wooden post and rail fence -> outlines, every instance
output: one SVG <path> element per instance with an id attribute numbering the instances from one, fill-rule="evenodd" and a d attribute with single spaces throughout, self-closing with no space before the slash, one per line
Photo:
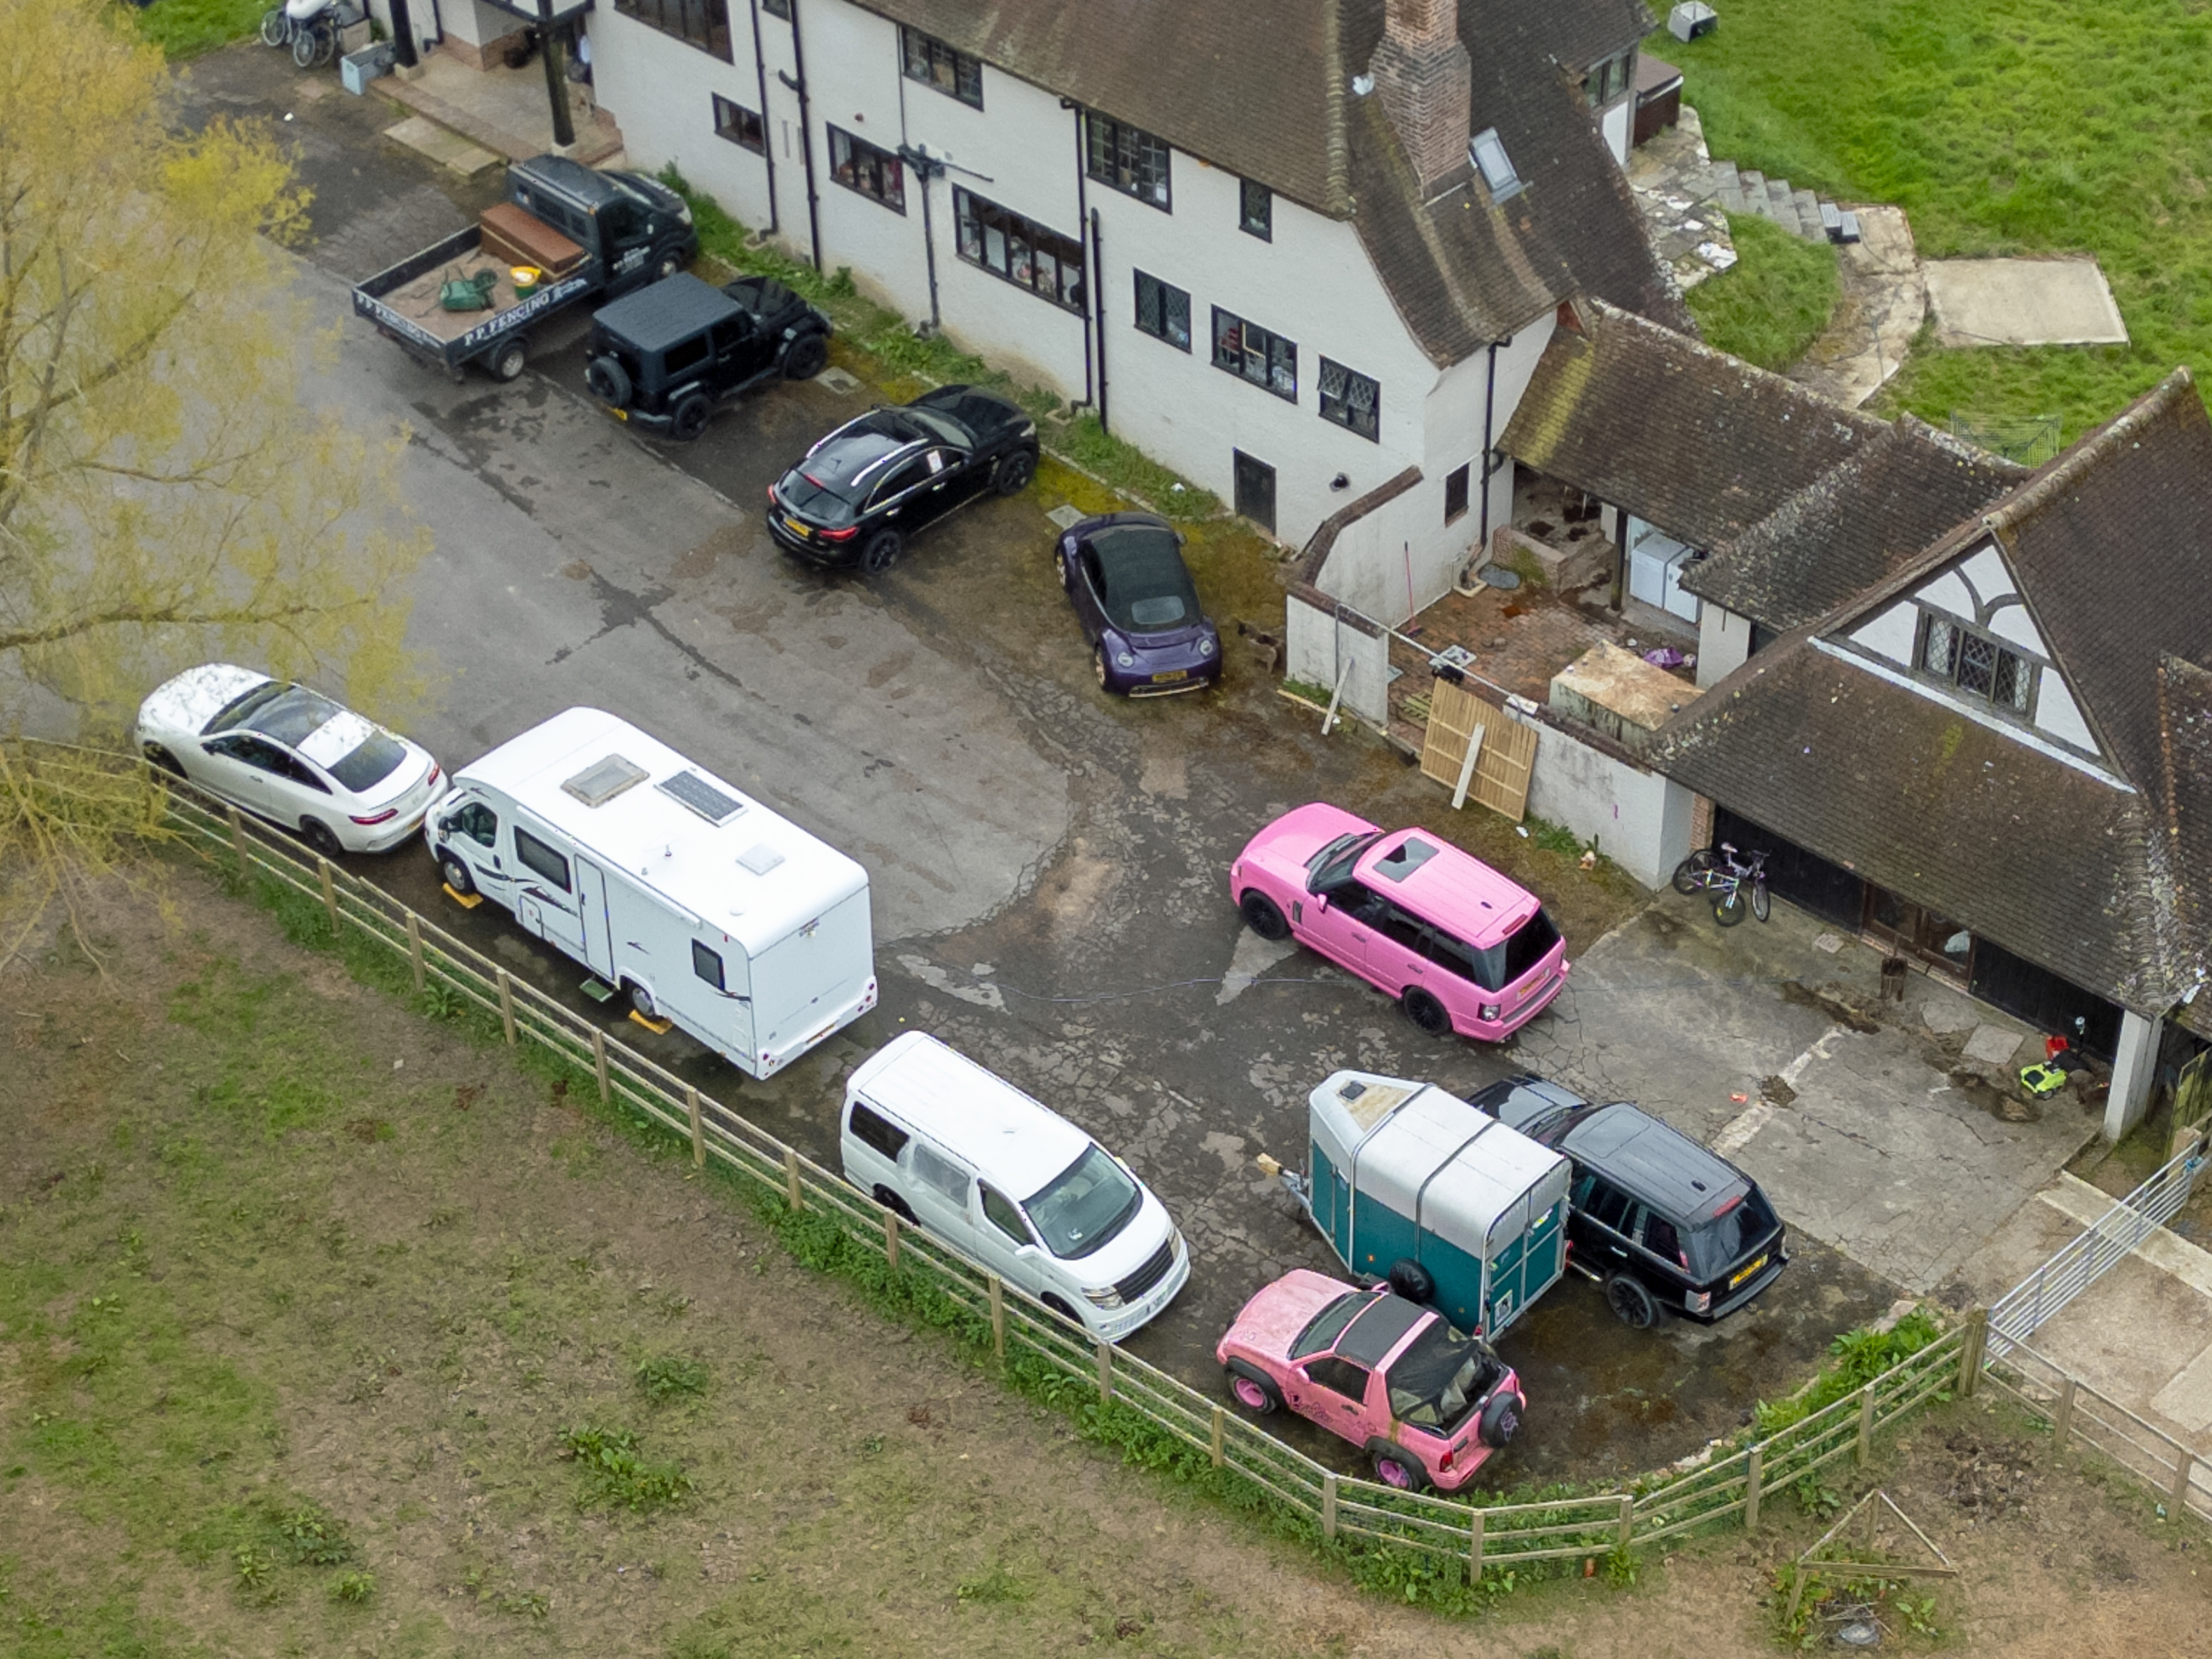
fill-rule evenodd
<path id="1" fill-rule="evenodd" d="M 333 921 L 403 958 L 416 987 L 436 986 L 497 1022 L 507 1044 L 532 1043 L 593 1077 L 603 1101 L 656 1124 L 689 1146 L 696 1164 L 711 1159 L 764 1198 L 825 1218 L 899 1273 L 915 1276 L 970 1315 L 1000 1363 L 1038 1363 L 1094 1394 L 1102 1407 L 1129 1411 L 1306 1518 L 1322 1536 L 1462 1561 L 1470 1571 L 1649 1545 L 1735 1517 L 1755 1528 L 1766 1496 L 1847 1456 L 1863 1466 L 1878 1438 L 1937 1395 L 1972 1395 L 1982 1374 L 1986 1316 L 1979 1311 L 1859 1389 L 1753 1443 L 1727 1446 L 1687 1472 L 1660 1472 L 1616 1491 L 1534 1502 L 1496 1504 L 1401 1491 L 1330 1469 L 1144 1359 L 1102 1342 L 895 1216 L 836 1176 L 502 969 L 388 895 L 221 806 L 210 810 L 188 785 L 170 784 L 169 817 L 185 845 L 315 902 Z M 1991 1373 L 2004 1391 L 2057 1416 L 2061 1435 L 2108 1446 L 2118 1419 L 2148 1427 L 2047 1363 L 2036 1372 L 2016 1344 Z M 2154 1470 L 2173 1500 L 2207 1512 L 2212 1474 L 2169 1441 Z"/>

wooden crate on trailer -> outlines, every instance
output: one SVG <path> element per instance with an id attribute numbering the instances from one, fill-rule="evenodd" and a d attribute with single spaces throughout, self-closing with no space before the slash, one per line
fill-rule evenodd
<path id="1" fill-rule="evenodd" d="M 1468 796 L 1517 823 L 1524 818 L 1539 732 L 1464 687 L 1440 678 L 1432 687 L 1421 763 L 1424 774 L 1457 793 L 1470 743 L 1479 741 L 1474 773 L 1467 783 Z"/>

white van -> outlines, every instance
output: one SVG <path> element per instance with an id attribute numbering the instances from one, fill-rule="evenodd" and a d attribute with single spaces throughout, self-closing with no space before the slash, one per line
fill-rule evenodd
<path id="1" fill-rule="evenodd" d="M 1189 1277 L 1188 1247 L 1160 1201 L 1123 1164 L 1067 1121 L 929 1035 L 908 1031 L 857 1067 L 848 1085 L 841 1123 L 841 1150 L 846 1178 L 876 1200 L 1107 1342 L 1119 1341 L 1164 1311 Z"/>
<path id="2" fill-rule="evenodd" d="M 464 897 L 477 892 L 512 910 L 523 927 L 585 964 L 649 1020 L 665 1017 L 754 1077 L 766 1078 L 876 1006 L 868 877 L 861 866 L 615 715 L 572 708 L 490 751 L 454 775 L 454 787 L 428 813 L 423 832 L 447 884 Z"/>

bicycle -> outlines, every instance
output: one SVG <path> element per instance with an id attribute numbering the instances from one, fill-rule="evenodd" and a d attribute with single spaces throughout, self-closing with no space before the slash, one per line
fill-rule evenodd
<path id="1" fill-rule="evenodd" d="M 1675 890 L 1687 896 L 1703 890 L 1711 894 L 1715 920 L 1722 927 L 1732 927 L 1742 921 L 1748 887 L 1748 908 L 1763 924 L 1771 919 L 1771 902 L 1763 867 L 1769 854 L 1763 850 L 1751 854 L 1747 861 L 1741 860 L 1733 844 L 1723 842 L 1719 847 L 1720 861 L 1717 864 L 1712 848 L 1697 850 L 1678 866 L 1671 879 Z"/>

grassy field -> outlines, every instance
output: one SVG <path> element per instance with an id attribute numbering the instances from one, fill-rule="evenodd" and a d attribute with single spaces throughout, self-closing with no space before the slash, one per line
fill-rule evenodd
<path id="1" fill-rule="evenodd" d="M 617 1128 L 566 1087 L 284 941 L 271 918 L 186 875 L 171 885 L 167 930 L 143 902 L 112 894 L 93 927 L 107 971 L 58 951 L 9 981 L 0 1023 L 10 1086 L 0 1123 L 0 1654 L 23 1659 L 218 1655 L 758 1656 L 1311 1654 L 1524 1659 L 1544 1653 L 1706 1659 L 1772 1651 L 1771 1565 L 1804 1547 L 1865 1480 L 1877 1480 L 1952 1547 L 1968 1576 L 1917 1613 L 1907 1650 L 1985 1635 L 2012 1659 L 2172 1650 L 2200 1533 L 2157 1525 L 2139 1488 L 2089 1486 L 1971 1405 L 1930 1413 L 1873 1469 L 1776 1500 L 1758 1538 L 1733 1531 L 1514 1590 L 1470 1624 L 1353 1592 L 1328 1565 L 1093 1446 L 928 1335 L 886 1323 L 784 1254 L 767 1229 L 665 1146 Z"/>
<path id="2" fill-rule="evenodd" d="M 270 0 L 153 0 L 147 6 L 130 9 L 140 33 L 161 48 L 173 61 L 187 59 L 255 33 Z"/>
<path id="3" fill-rule="evenodd" d="M 2059 414 L 2068 439 L 2114 413 L 2178 363 L 2212 366 L 2212 124 L 2203 85 L 2212 58 L 2212 11 L 2199 0 L 2089 0 L 2061 8 L 2021 0 L 1862 0 L 1845 7 L 1815 0 L 1736 0 L 1715 33 L 1688 46 L 1663 43 L 1686 72 L 1686 99 L 1699 109 L 1712 153 L 1846 200 L 1897 203 L 1907 210 L 1923 258 L 2088 251 L 2100 259 L 2131 333 L 2129 347 L 1919 350 L 1885 395 L 1887 403 L 1942 425 L 1954 411 L 1987 419 Z"/>
<path id="4" fill-rule="evenodd" d="M 1796 362 L 1827 323 L 1840 295 L 1840 277 L 1837 257 L 1829 244 L 1809 242 L 1765 220 L 1741 213 L 1730 219 L 1730 232 L 1739 259 L 1729 270 L 1708 278 L 1686 296 L 1707 343 L 1770 370 L 1780 372 Z"/>

